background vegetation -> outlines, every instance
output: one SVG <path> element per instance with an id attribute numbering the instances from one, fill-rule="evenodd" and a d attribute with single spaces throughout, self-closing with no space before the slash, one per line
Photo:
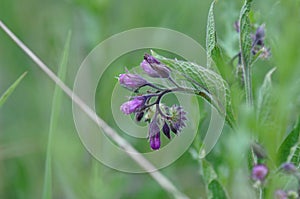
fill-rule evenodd
<path id="1" fill-rule="evenodd" d="M 41 0 L 29 0 L 25 1 L 11 0 L 0 0 L 0 18 L 54 71 L 58 71 L 68 31 L 72 30 L 72 36 L 65 82 L 71 87 L 78 68 L 85 57 L 95 45 L 112 35 L 131 28 L 150 26 L 170 28 L 187 34 L 205 46 L 206 21 L 209 8 L 211 2 L 191 0 L 183 1 L 155 1 L 133 0 L 128 1 L 108 0 Z M 52 100 L 55 84 L 0 30 L 0 93 L 4 92 L 24 71 L 29 72 L 0 110 L 0 198 L 42 198 L 45 172 L 45 164 L 52 105 Z M 267 149 L 271 157 L 275 159 L 277 150 L 286 134 L 293 126 L 300 112 L 300 91 L 299 87 L 300 61 L 299 37 L 300 33 L 300 0 L 284 0 L 278 1 L 266 0 L 264 1 L 254 1 L 252 19 L 259 24 L 265 23 L 267 43 L 273 53 L 269 61 L 258 61 L 253 70 L 254 96 L 257 100 L 258 91 L 268 70 L 276 65 L 277 69 L 274 79 L 274 91 L 271 98 L 277 99 L 275 104 L 271 106 L 271 123 L 254 128 L 261 142 Z M 166 198 L 171 197 L 147 174 L 129 174 L 116 171 L 100 164 L 86 151 L 79 139 L 72 118 L 71 101 L 63 95 L 57 126 L 53 134 L 52 166 L 53 198 Z M 199 165 L 188 150 L 178 161 L 161 171 L 182 191 L 192 198 L 205 197 L 205 187 L 199 171 Z M 234 188 L 229 184 L 238 180 L 232 172 L 242 160 L 236 152 L 241 147 L 240 137 L 232 134 L 226 126 L 220 142 L 209 159 L 221 174 L 221 181 L 229 183 L 224 186 L 232 188 L 228 191 L 234 197 Z M 238 53 L 238 35 L 235 31 L 233 25 L 238 18 L 243 1 L 219 0 L 215 7 L 216 26 L 220 42 L 231 57 Z M 105 85 L 114 85 L 116 81 L 115 76 L 122 72 L 125 66 L 136 66 L 141 60 L 141 52 L 116 62 L 101 83 Z M 253 113 L 245 111 L 243 103 L 237 103 L 236 109 L 240 111 L 241 134 L 253 133 Z M 100 115 L 115 128 L 107 103 L 111 103 L 109 98 L 98 105 L 103 110 Z M 112 89 L 108 86 L 99 90 L 97 98 L 103 97 L 102 93 L 108 92 Z M 240 192 L 242 187 L 236 187 Z M 275 164 L 270 163 L 272 168 Z"/>

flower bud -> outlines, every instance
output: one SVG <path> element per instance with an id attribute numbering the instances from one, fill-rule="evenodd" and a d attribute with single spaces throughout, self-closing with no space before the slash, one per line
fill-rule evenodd
<path id="1" fill-rule="evenodd" d="M 267 156 L 265 149 L 259 144 L 254 142 L 254 143 L 251 144 L 251 147 L 253 151 L 257 158 L 262 159 L 266 158 Z"/>
<path id="2" fill-rule="evenodd" d="M 295 173 L 296 171 L 297 173 L 297 169 L 293 163 L 284 163 L 281 165 L 281 169 L 285 172 L 291 174 Z"/>
<path id="3" fill-rule="evenodd" d="M 153 77 L 167 78 L 170 76 L 170 72 L 171 72 L 169 68 L 165 65 L 160 62 L 155 58 L 152 56 L 148 54 L 146 54 L 145 53 L 143 62 L 141 64 L 142 69 L 150 76 Z"/>
<path id="4" fill-rule="evenodd" d="M 170 133 L 170 129 L 167 123 L 165 121 L 162 129 L 162 130 L 164 134 L 165 134 L 168 139 L 171 139 Z"/>
<path id="5" fill-rule="evenodd" d="M 135 97 L 134 99 L 124 103 L 124 104 L 121 105 L 120 110 L 125 114 L 130 114 L 137 111 L 138 110 L 144 105 L 146 100 L 145 101 L 145 97 L 141 96 L 137 96 L 139 97 Z"/>
<path id="6" fill-rule="evenodd" d="M 158 125 L 157 122 L 156 118 L 154 118 L 151 122 L 149 126 L 149 131 L 150 147 L 154 150 L 158 150 L 160 147 L 161 142 L 160 141 L 160 130 Z"/>
<path id="7" fill-rule="evenodd" d="M 262 25 L 258 27 L 255 34 L 256 39 L 259 40 L 263 41 L 263 40 L 265 36 L 265 30 L 264 25 Z"/>
<path id="8" fill-rule="evenodd" d="M 143 60 L 140 65 L 142 69 L 143 69 L 145 73 L 151 77 L 156 78 L 160 77 L 159 73 L 153 69 L 149 63 L 145 60 Z"/>
<path id="9" fill-rule="evenodd" d="M 135 74 L 125 73 L 127 74 L 120 74 L 119 77 L 119 81 L 120 85 L 121 85 L 131 90 L 135 90 L 148 83 L 147 80 L 146 80 L 140 76 Z"/>
<path id="10" fill-rule="evenodd" d="M 252 40 L 253 44 L 251 45 L 256 46 L 256 45 L 260 46 L 264 46 L 265 30 L 264 25 L 260 25 L 262 26 L 259 26 L 256 30 L 255 34 L 252 34 Z"/>
<path id="11" fill-rule="evenodd" d="M 277 190 L 275 193 L 275 199 L 288 199 L 288 196 L 286 192 L 282 190 Z"/>
<path id="12" fill-rule="evenodd" d="M 135 116 L 137 122 L 140 122 L 142 119 L 144 115 L 144 114 L 143 110 L 142 112 L 137 112 Z"/>
<path id="13" fill-rule="evenodd" d="M 255 180 L 262 182 L 266 177 L 268 173 L 268 169 L 265 165 L 261 164 L 259 165 L 255 165 L 252 170 L 252 179 Z"/>

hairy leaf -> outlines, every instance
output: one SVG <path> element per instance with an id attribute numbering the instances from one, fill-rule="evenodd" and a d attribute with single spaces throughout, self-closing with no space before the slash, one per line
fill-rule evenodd
<path id="1" fill-rule="evenodd" d="M 229 124 L 233 126 L 234 119 L 231 107 L 230 91 L 227 83 L 219 74 L 212 70 L 201 66 L 191 62 L 173 59 L 166 58 L 152 51 L 152 55 L 160 61 L 165 64 L 173 70 L 183 76 L 187 82 L 191 84 L 196 90 L 198 95 L 202 96 L 204 98 L 223 115 L 227 114 L 226 115 L 226 119 Z"/>
<path id="2" fill-rule="evenodd" d="M 204 181 L 206 185 L 210 184 L 213 180 L 217 179 L 217 175 L 214 169 L 213 170 L 213 166 L 206 160 L 204 159 L 202 159 L 198 161 L 201 161 L 201 166 L 202 164 L 201 170 L 201 174 L 203 177 Z"/>
<path id="3" fill-rule="evenodd" d="M 215 26 L 214 13 L 214 9 L 215 1 L 212 1 L 210 9 L 208 15 L 207 23 L 206 42 L 207 62 L 207 68 L 213 68 L 212 65 L 215 64 L 223 78 L 228 79 L 230 75 L 231 74 L 226 73 L 226 71 L 225 67 L 228 67 L 228 63 L 230 59 L 229 57 L 218 43 L 217 40 L 217 36 Z"/>
<path id="4" fill-rule="evenodd" d="M 206 42 L 207 60 L 207 67 L 210 68 L 212 63 L 212 52 L 213 50 L 216 46 L 217 41 L 216 34 L 215 26 L 214 13 L 213 13 L 215 1 L 214 0 L 211 4 L 208 15 L 207 24 L 206 38 Z"/>
<path id="5" fill-rule="evenodd" d="M 226 191 L 225 193 L 223 186 L 218 182 L 220 181 L 214 180 L 208 185 L 208 189 L 210 193 L 211 197 L 211 199 L 225 199 L 227 198 Z"/>
<path id="6" fill-rule="evenodd" d="M 205 183 L 207 191 L 207 198 L 212 199 L 226 199 L 227 197 L 223 187 L 219 182 L 217 179 L 218 177 L 212 165 L 208 161 L 204 159 L 200 159 L 199 161 L 201 165 L 201 174 Z"/>
<path id="7" fill-rule="evenodd" d="M 299 146 L 299 142 L 300 124 L 300 118 L 298 118 L 298 120 L 294 128 L 287 136 L 284 140 L 280 147 L 278 151 L 278 164 L 288 161 L 288 157 L 294 156 L 292 155 L 293 151 L 298 144 Z"/>
<path id="8" fill-rule="evenodd" d="M 266 75 L 264 79 L 264 81 L 259 91 L 257 103 L 257 117 L 260 122 L 263 123 L 268 119 L 270 113 L 270 109 L 272 98 L 271 100 L 272 86 L 272 81 L 271 77 L 274 72 L 276 69 L 277 68 L 272 68 Z"/>
<path id="9" fill-rule="evenodd" d="M 241 10 L 240 17 L 239 26 L 240 24 L 240 42 L 241 58 L 242 64 L 245 70 L 250 67 L 251 62 L 252 58 L 252 54 L 251 49 L 252 47 L 251 30 L 249 15 L 251 6 L 252 0 L 245 0 L 245 2 Z"/>

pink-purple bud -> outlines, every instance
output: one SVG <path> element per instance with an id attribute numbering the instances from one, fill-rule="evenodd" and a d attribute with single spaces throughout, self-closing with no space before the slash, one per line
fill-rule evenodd
<path id="1" fill-rule="evenodd" d="M 142 86 L 143 86 L 148 83 L 147 80 L 146 80 L 140 76 L 135 74 L 125 73 L 127 74 L 120 74 L 119 77 L 119 81 L 120 85 L 121 85 L 129 89 L 134 90 L 140 88 Z"/>
<path id="2" fill-rule="evenodd" d="M 142 69 L 143 69 L 145 73 L 151 77 L 157 78 L 160 77 L 159 73 L 153 69 L 149 63 L 145 60 L 143 60 L 140 65 Z"/>
<path id="3" fill-rule="evenodd" d="M 137 96 L 139 97 L 135 97 L 134 99 L 124 103 L 124 104 L 121 105 L 120 110 L 125 114 L 130 114 L 135 112 L 139 110 L 145 103 L 145 97 L 141 96 Z"/>
<path id="4" fill-rule="evenodd" d="M 157 150 L 159 149 L 161 144 L 160 139 L 160 130 L 155 117 L 154 119 L 153 117 L 153 119 L 150 124 L 149 127 L 149 134 L 150 146 L 153 150 Z"/>
<path id="5" fill-rule="evenodd" d="M 143 62 L 140 65 L 141 67 L 149 76 L 154 77 L 167 78 L 170 76 L 170 72 L 171 72 L 169 68 L 165 65 L 160 62 L 155 58 L 152 56 L 148 54 L 146 54 L 145 53 L 144 58 Z"/>
<path id="6" fill-rule="evenodd" d="M 264 181 L 264 180 L 266 177 L 268 173 L 268 169 L 265 165 L 261 164 L 259 165 L 255 165 L 252 170 L 252 178 L 253 180 L 262 181 L 260 182 Z"/>
<path id="7" fill-rule="evenodd" d="M 162 128 L 163 133 L 165 134 L 168 139 L 171 139 L 170 130 L 170 128 L 166 122 L 164 122 L 164 124 Z"/>
<path id="8" fill-rule="evenodd" d="M 275 193 L 275 199 L 288 199 L 288 195 L 285 191 L 281 190 L 277 190 Z"/>
<path id="9" fill-rule="evenodd" d="M 296 166 L 292 163 L 283 163 L 281 166 L 281 168 L 284 172 L 292 174 L 296 172 L 297 172 L 297 170 Z"/>

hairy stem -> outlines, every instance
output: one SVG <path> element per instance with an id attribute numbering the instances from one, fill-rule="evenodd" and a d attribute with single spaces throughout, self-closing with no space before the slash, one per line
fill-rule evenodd
<path id="1" fill-rule="evenodd" d="M 244 69 L 244 82 L 246 94 L 246 101 L 247 105 L 251 107 L 253 106 L 253 102 L 252 87 L 252 80 L 251 67 L 249 66 Z"/>

